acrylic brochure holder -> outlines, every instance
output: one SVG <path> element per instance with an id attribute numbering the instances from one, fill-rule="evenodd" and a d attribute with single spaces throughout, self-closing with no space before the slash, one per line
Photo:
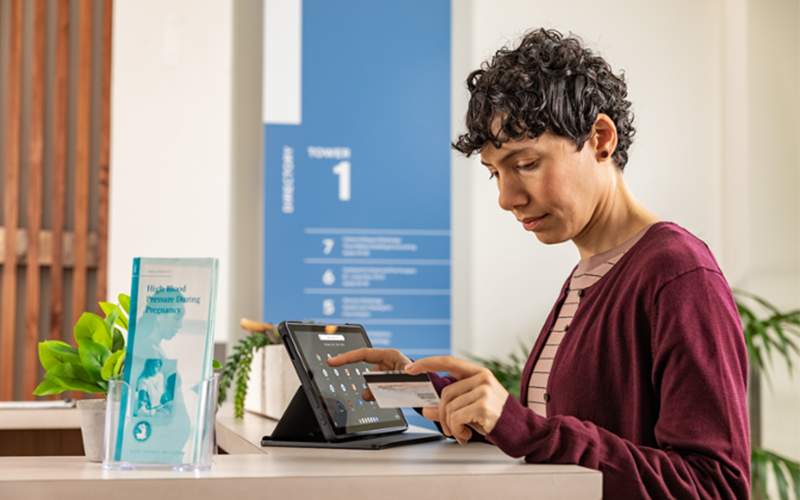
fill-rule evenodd
<path id="1" fill-rule="evenodd" d="M 187 415 L 195 415 L 195 421 L 190 428 L 189 438 L 180 455 L 167 463 L 162 461 L 132 460 L 119 451 L 124 441 L 119 437 L 121 432 L 133 435 L 138 431 L 137 426 L 142 425 L 134 414 L 135 402 L 135 391 L 131 391 L 129 384 L 119 379 L 109 379 L 104 442 L 103 469 L 110 470 L 139 469 L 170 469 L 178 471 L 193 471 L 209 469 L 213 462 L 213 456 L 217 453 L 215 426 L 216 420 L 218 385 L 218 374 L 211 378 L 197 382 L 182 381 L 183 387 L 191 387 L 196 397 L 184 399 Z"/>

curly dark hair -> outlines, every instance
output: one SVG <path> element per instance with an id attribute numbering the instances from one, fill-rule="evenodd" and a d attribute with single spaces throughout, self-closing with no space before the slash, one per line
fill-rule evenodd
<path id="1" fill-rule="evenodd" d="M 588 48 L 575 36 L 563 36 L 559 31 L 539 29 L 527 33 L 515 49 L 504 47 L 467 78 L 467 86 L 471 94 L 466 120 L 467 130 L 452 146 L 467 156 L 479 151 L 489 142 L 499 148 L 503 142 L 527 138 L 537 138 L 548 130 L 557 135 L 571 139 L 580 151 L 587 140 L 599 113 L 607 114 L 615 124 L 617 132 L 617 145 L 612 157 L 617 167 L 623 171 L 628 159 L 628 149 L 635 133 L 631 104 L 627 99 L 627 88 L 623 72 L 616 76 L 607 62 Z M 496 116 L 502 120 L 500 129 L 494 134 L 491 127 Z"/>

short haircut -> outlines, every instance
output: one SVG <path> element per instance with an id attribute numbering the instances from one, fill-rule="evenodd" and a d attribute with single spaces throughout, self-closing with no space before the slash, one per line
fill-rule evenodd
<path id="1" fill-rule="evenodd" d="M 622 171 L 628 160 L 628 149 L 635 133 L 631 104 L 627 99 L 627 86 L 622 72 L 616 76 L 607 62 L 588 48 L 575 36 L 563 36 L 559 31 L 539 29 L 527 33 L 516 48 L 503 47 L 488 61 L 468 76 L 467 85 L 471 95 L 466 120 L 467 132 L 459 136 L 453 147 L 468 156 L 478 152 L 489 142 L 498 148 L 506 141 L 540 137 L 546 130 L 571 140 L 580 151 L 587 140 L 599 113 L 607 114 L 615 125 L 617 133 L 617 145 L 612 157 L 617 167 Z M 492 124 L 497 117 L 501 120 L 501 127 L 494 134 Z"/>

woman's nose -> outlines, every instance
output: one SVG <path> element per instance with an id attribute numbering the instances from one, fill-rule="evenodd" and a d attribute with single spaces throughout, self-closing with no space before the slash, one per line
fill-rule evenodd
<path id="1" fill-rule="evenodd" d="M 528 198 L 521 185 L 511 176 L 505 176 L 505 178 L 501 177 L 498 181 L 499 196 L 498 201 L 500 207 L 507 211 L 513 211 L 515 207 L 518 207 L 527 204 Z"/>

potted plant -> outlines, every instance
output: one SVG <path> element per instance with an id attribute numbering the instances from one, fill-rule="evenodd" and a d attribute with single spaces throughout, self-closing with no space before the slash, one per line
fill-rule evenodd
<path id="1" fill-rule="evenodd" d="M 87 458 L 94 462 L 102 462 L 105 415 L 105 406 L 109 379 L 122 373 L 124 367 L 126 342 L 122 330 L 127 332 L 130 297 L 120 293 L 117 304 L 99 302 L 105 318 L 89 312 L 83 313 L 74 328 L 75 347 L 64 342 L 51 340 L 39 343 L 39 359 L 46 371 L 43 382 L 35 389 L 34 394 L 38 396 L 57 394 L 70 390 L 103 395 L 105 399 L 86 399 L 78 401 L 77 405 L 79 410 L 84 447 Z"/>
<path id="2" fill-rule="evenodd" d="M 244 409 L 253 358 L 254 354 L 260 349 L 268 345 L 280 344 L 280 339 L 276 333 L 273 325 L 269 323 L 262 323 L 242 318 L 241 327 L 251 333 L 245 338 L 240 340 L 224 365 L 214 360 L 214 369 L 221 369 L 219 382 L 218 401 L 218 406 L 221 406 L 227 395 L 227 391 L 235 381 L 233 404 L 234 418 L 244 418 Z"/>
<path id="3" fill-rule="evenodd" d="M 784 500 L 789 500 L 790 483 L 794 492 L 794 498 L 800 499 L 800 463 L 762 448 L 761 431 L 761 417 L 762 411 L 760 398 L 762 379 L 770 382 L 768 370 L 773 361 L 772 352 L 777 352 L 785 361 L 790 373 L 793 367 L 792 354 L 800 354 L 800 350 L 794 338 L 800 334 L 800 310 L 783 312 L 761 297 L 741 290 L 734 290 L 735 299 L 742 322 L 749 361 L 749 372 L 748 403 L 751 427 L 751 477 L 753 498 L 759 500 L 768 500 L 767 481 L 769 476 L 774 477 L 780 498 Z"/>

